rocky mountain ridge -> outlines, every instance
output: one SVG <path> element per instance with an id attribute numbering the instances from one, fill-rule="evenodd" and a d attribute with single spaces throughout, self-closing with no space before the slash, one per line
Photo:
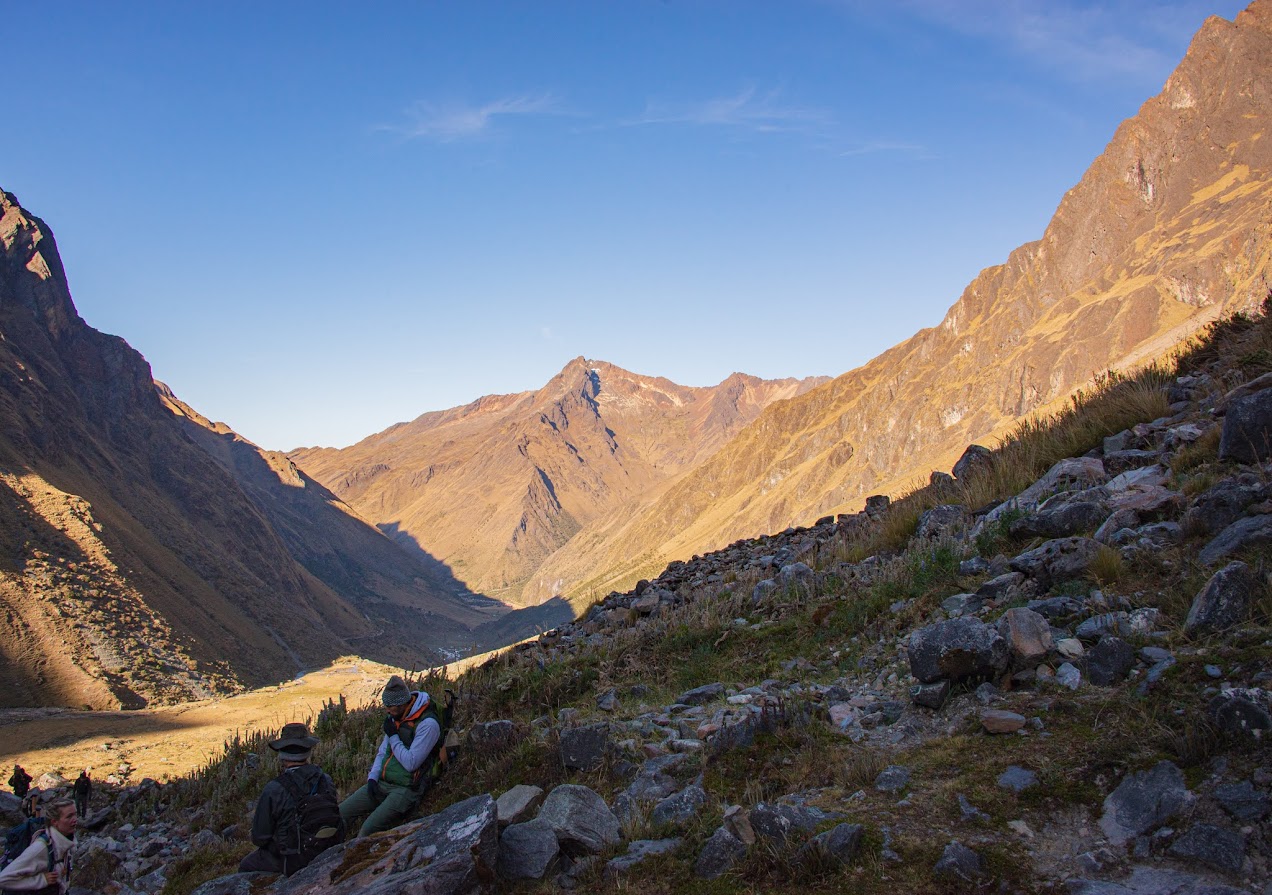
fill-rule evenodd
<path id="1" fill-rule="evenodd" d="M 471 588 L 515 604 L 535 605 L 556 595 L 560 586 L 525 590 L 527 582 L 554 553 L 574 551 L 573 536 L 592 520 L 641 500 L 702 462 L 765 407 L 821 383 L 820 379 L 767 381 L 737 373 L 711 388 L 691 388 L 580 357 L 575 359 L 541 389 L 520 394 L 483 397 L 463 407 L 422 415 L 344 449 L 300 449 L 288 455 L 294 462 L 398 540 L 441 559 Z"/>

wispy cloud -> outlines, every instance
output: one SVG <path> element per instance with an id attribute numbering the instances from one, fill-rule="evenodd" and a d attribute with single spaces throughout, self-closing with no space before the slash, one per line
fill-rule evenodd
<path id="1" fill-rule="evenodd" d="M 422 139 L 437 142 L 451 142 L 479 137 L 493 132 L 499 118 L 566 114 L 560 100 L 549 93 L 533 95 L 520 95 L 501 98 L 479 105 L 456 103 L 444 103 L 422 100 L 411 105 L 406 111 L 405 122 L 381 128 L 401 135 L 407 139 Z"/>
<path id="2" fill-rule="evenodd" d="M 697 102 L 675 104 L 650 101 L 643 115 L 625 123 L 631 125 L 649 125 L 676 124 L 723 127 L 763 133 L 780 132 L 816 132 L 829 127 L 833 122 L 832 117 L 823 110 L 792 105 L 784 102 L 778 90 L 762 91 L 750 86 L 733 95 Z"/>
<path id="3" fill-rule="evenodd" d="M 859 156 L 882 153 L 894 153 L 906 155 L 920 159 L 931 159 L 937 157 L 927 147 L 913 143 L 879 140 L 858 144 L 840 152 L 840 156 Z"/>
<path id="4" fill-rule="evenodd" d="M 1090 81 L 1115 76 L 1154 80 L 1164 77 L 1176 60 L 1159 43 L 1179 43 L 1198 26 L 1206 14 L 1199 8 L 1195 17 L 1185 16 L 1170 4 L 1146 4 L 1140 0 L 1120 0 L 1099 4 L 1063 2 L 1059 0 L 902 0 L 900 5 L 918 17 L 956 32 L 1001 43 L 1014 53 L 1029 57 L 1074 79 Z"/>

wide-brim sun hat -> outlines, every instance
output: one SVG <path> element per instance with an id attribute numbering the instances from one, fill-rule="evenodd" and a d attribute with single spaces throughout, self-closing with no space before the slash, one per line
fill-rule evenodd
<path id="1" fill-rule="evenodd" d="M 309 753 L 319 742 L 318 738 L 310 735 L 308 728 L 305 724 L 295 722 L 286 724 L 280 732 L 279 738 L 269 742 L 269 746 L 272 750 L 282 753 L 284 757 L 293 757 L 299 760 L 308 757 Z"/>

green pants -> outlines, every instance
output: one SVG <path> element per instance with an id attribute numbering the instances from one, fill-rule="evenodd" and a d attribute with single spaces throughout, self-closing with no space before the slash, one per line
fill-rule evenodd
<path id="1" fill-rule="evenodd" d="M 378 787 L 383 799 L 376 799 L 365 785 L 348 796 L 339 806 L 341 816 L 349 830 L 355 829 L 355 821 L 366 817 L 357 835 L 365 836 L 393 828 L 411 816 L 419 805 L 421 795 L 408 787 L 395 785 L 380 781 Z"/>

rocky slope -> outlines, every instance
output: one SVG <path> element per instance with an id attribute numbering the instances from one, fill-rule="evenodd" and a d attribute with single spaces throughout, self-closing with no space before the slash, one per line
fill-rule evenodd
<path id="1" fill-rule="evenodd" d="M 1107 148 L 1062 200 L 1042 239 L 1016 249 L 1004 264 L 981 272 L 939 323 L 817 390 L 769 408 L 711 459 L 671 486 L 644 510 L 601 517 L 574 537 L 571 551 L 554 554 L 536 574 L 542 587 L 560 581 L 582 606 L 586 594 L 626 585 L 676 558 L 718 547 L 748 533 L 806 523 L 826 513 L 855 511 L 870 493 L 899 493 L 927 480 L 930 470 L 947 469 L 971 440 L 991 443 L 1024 417 L 1056 405 L 1106 371 L 1125 369 L 1163 355 L 1219 315 L 1261 303 L 1272 272 L 1272 144 L 1264 130 L 1272 112 L 1272 6 L 1257 2 L 1234 21 L 1208 19 L 1162 91 L 1119 128 Z"/>
<path id="2" fill-rule="evenodd" d="M 271 462 L 225 432 L 215 432 L 153 383 L 146 361 L 121 339 L 96 332 L 77 315 L 51 232 L 8 194 L 0 192 L 0 506 L 0 610 L 7 621 L 0 636 L 0 705 L 134 706 L 194 698 L 292 677 L 298 670 L 355 652 L 392 661 L 438 655 L 433 647 L 465 645 L 474 638 L 468 627 L 491 620 L 490 606 L 480 606 L 306 482 L 280 457 Z M 290 502 L 262 498 L 286 494 Z"/>
<path id="3" fill-rule="evenodd" d="M 400 542 L 442 559 L 468 587 L 514 604 L 535 605 L 560 593 L 560 583 L 525 590 L 526 583 L 553 554 L 575 552 L 572 539 L 581 528 L 606 513 L 621 512 L 706 459 L 767 405 L 800 394 L 823 380 L 766 381 L 736 373 L 710 389 L 684 387 L 664 379 L 638 375 L 606 363 L 577 358 L 537 392 L 484 397 L 464 407 L 429 414 L 391 428 L 345 449 L 300 449 L 289 458 Z"/>

